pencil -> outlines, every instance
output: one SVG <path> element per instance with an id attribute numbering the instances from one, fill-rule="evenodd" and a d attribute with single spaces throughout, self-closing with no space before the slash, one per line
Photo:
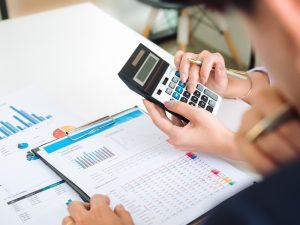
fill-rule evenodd
<path id="1" fill-rule="evenodd" d="M 226 68 L 226 71 L 227 75 L 228 75 L 238 78 L 238 79 L 247 80 L 247 76 L 248 76 L 246 71 L 233 70 L 233 69 Z M 194 59 L 190 58 L 187 59 L 187 60 L 192 63 L 200 66 L 202 65 L 202 62 L 199 60 Z"/>

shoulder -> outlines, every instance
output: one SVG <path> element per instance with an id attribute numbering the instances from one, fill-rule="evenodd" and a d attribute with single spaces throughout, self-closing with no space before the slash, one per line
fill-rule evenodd
<path id="1" fill-rule="evenodd" d="M 282 169 L 276 173 L 268 177 L 263 181 L 248 188 L 226 201 L 215 209 L 207 222 L 207 225 L 217 225 L 221 224 L 223 225 L 227 224 L 234 225 L 255 225 L 259 224 L 264 225 L 279 225 L 296 224 L 298 220 L 300 196 L 300 162 L 298 161 Z"/>

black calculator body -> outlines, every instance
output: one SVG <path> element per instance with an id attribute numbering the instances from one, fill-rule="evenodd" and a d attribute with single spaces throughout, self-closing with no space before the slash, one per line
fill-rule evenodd
<path id="1" fill-rule="evenodd" d="M 200 83 L 198 84 L 195 92 L 191 94 L 186 89 L 186 83 L 182 83 L 180 80 L 180 75 L 179 71 L 145 46 L 140 43 L 121 70 L 118 75 L 128 87 L 148 100 L 156 104 L 185 121 L 189 121 L 187 119 L 175 113 L 171 112 L 165 108 L 163 103 L 170 100 L 181 101 L 196 107 L 202 108 L 214 114 L 218 111 L 222 98 L 218 95 Z"/>

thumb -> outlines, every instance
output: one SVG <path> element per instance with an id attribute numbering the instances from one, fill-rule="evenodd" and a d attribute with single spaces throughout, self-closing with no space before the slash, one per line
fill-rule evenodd
<path id="1" fill-rule="evenodd" d="M 228 79 L 227 77 L 226 70 L 224 66 L 220 64 L 216 64 L 215 67 L 215 79 L 217 83 L 222 83 Z"/>
<path id="2" fill-rule="evenodd" d="M 205 110 L 201 109 L 198 109 L 197 107 L 189 105 L 183 102 L 177 101 L 168 101 L 164 103 L 165 107 L 169 110 L 180 115 L 181 115 L 191 121 L 198 121 L 199 117 L 204 111 L 205 114 Z"/>
<path id="3" fill-rule="evenodd" d="M 122 221 L 125 225 L 132 225 L 134 224 L 131 216 L 129 212 L 125 209 L 123 205 L 120 204 L 116 206 L 114 210 L 115 214 L 119 216 Z"/>

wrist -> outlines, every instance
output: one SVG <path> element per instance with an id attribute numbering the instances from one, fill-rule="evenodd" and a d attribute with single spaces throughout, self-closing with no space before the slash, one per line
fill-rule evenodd
<path id="1" fill-rule="evenodd" d="M 223 135 L 218 136 L 222 138 L 222 141 L 218 142 L 220 143 L 219 150 L 220 148 L 222 152 L 221 154 L 225 157 L 234 160 L 242 160 L 242 156 L 238 149 L 236 144 L 235 141 L 235 134 L 231 131 L 226 129 L 223 134 Z"/>

